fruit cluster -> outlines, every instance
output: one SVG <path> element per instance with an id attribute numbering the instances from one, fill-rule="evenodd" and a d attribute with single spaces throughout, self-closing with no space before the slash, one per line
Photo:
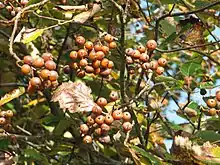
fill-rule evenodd
<path id="1" fill-rule="evenodd" d="M 153 57 L 153 53 L 152 52 L 156 49 L 157 45 L 156 41 L 152 40 L 150 40 L 146 43 L 146 47 L 142 45 L 138 46 L 137 49 L 128 48 L 125 50 L 126 56 L 126 62 L 128 66 L 128 70 L 130 74 L 134 74 L 135 72 L 135 68 L 139 69 L 140 67 L 144 70 L 147 71 L 150 69 L 154 71 L 158 75 L 162 75 L 164 71 L 164 67 L 166 66 L 167 62 L 168 61 L 164 58 L 160 58 L 157 60 L 152 59 L 151 57 Z"/>
<path id="2" fill-rule="evenodd" d="M 99 75 L 103 77 L 109 76 L 111 72 L 114 65 L 113 61 L 110 60 L 105 57 L 109 54 L 110 49 L 115 49 L 117 45 L 116 46 L 116 42 L 114 42 L 114 37 L 107 33 L 104 37 L 104 40 L 101 45 L 101 42 L 97 43 L 99 42 L 94 43 L 90 41 L 86 41 L 84 37 L 82 36 L 78 36 L 75 41 L 79 48 L 78 50 L 74 50 L 70 52 L 69 57 L 70 57 L 72 61 L 69 65 L 69 67 L 75 70 L 78 77 L 84 77 L 86 73 L 88 74 L 92 74 Z M 64 67 L 64 72 L 68 73 L 68 67 Z"/>
<path id="3" fill-rule="evenodd" d="M 87 115 L 86 123 L 81 124 L 80 127 L 80 131 L 82 135 L 83 139 L 83 143 L 87 144 L 92 143 L 93 139 L 93 138 L 97 139 L 102 143 L 108 143 L 112 140 L 111 139 L 109 135 L 109 132 L 112 128 L 113 123 L 115 122 L 119 122 L 122 126 L 124 132 L 128 132 L 132 129 L 132 125 L 130 121 L 131 119 L 131 114 L 128 112 L 122 112 L 122 110 L 114 110 L 110 113 L 104 113 L 103 111 L 103 107 L 107 105 L 107 101 L 105 98 L 101 97 L 96 101 L 96 105 L 92 108 L 92 112 L 88 117 Z M 115 101 L 119 98 L 117 92 L 112 91 L 110 95 L 110 99 L 111 101 Z"/>
<path id="4" fill-rule="evenodd" d="M 14 115 L 13 111 L 11 110 L 7 110 L 5 111 L 1 111 L 0 114 L 0 124 L 3 128 L 5 131 L 10 131 L 12 127 L 11 123 L 11 119 Z"/>
<path id="5" fill-rule="evenodd" d="M 41 57 L 38 57 L 34 58 L 31 56 L 24 56 L 23 61 L 24 64 L 21 67 L 21 72 L 26 75 L 30 75 L 29 85 L 28 88 L 28 92 L 32 93 L 40 89 L 48 88 L 52 87 L 53 88 L 57 87 L 58 83 L 57 78 L 58 80 L 58 73 L 55 71 L 56 67 L 56 63 L 53 61 L 53 57 L 51 53 L 43 53 Z"/>
<path id="6" fill-rule="evenodd" d="M 209 115 L 214 116 L 217 114 L 219 114 L 220 116 L 220 110 L 218 110 L 220 107 L 220 90 L 218 90 L 217 92 L 216 90 L 216 94 L 215 97 L 211 98 L 209 98 L 206 102 L 207 105 L 210 109 L 207 111 L 205 111 L 205 114 Z"/>
<path id="7" fill-rule="evenodd" d="M 30 0 L 20 0 L 20 2 L 17 0 L 4 0 L 4 2 L 0 2 L 0 9 L 6 8 L 5 9 L 12 15 L 10 16 L 15 16 L 17 12 L 18 13 L 24 6 L 26 6 L 29 1 Z"/>

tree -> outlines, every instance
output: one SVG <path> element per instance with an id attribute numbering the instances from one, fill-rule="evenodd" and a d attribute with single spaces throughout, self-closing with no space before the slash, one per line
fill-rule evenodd
<path id="1" fill-rule="evenodd" d="M 219 86 L 220 66 L 219 37 L 215 34 L 219 32 L 219 18 L 220 2 L 203 0 L 194 1 L 180 0 L 143 1 L 127 0 L 92 1 L 16 0 L 6 0 L 0 3 L 0 41 L 0 55 L 1 59 L 0 76 L 0 92 L 1 96 L 0 105 L 0 120 L 1 130 L 0 137 L 1 161 L 4 164 L 103 164 L 220 164 L 220 149 L 219 145 L 220 135 L 219 119 L 220 113 L 220 93 Z M 185 123 L 178 123 L 168 116 L 176 114 L 183 119 Z M 168 148 L 167 141 L 172 141 L 172 147 Z"/>

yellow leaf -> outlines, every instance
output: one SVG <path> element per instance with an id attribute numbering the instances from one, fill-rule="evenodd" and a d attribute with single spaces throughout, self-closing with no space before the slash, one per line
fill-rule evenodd
<path id="1" fill-rule="evenodd" d="M 113 71 L 112 70 L 111 75 L 116 81 L 119 77 L 119 74 Z"/>
<path id="2" fill-rule="evenodd" d="M 105 109 L 109 112 L 111 112 L 114 106 L 115 109 L 117 107 L 117 103 L 121 100 L 117 100 L 116 102 L 109 102 L 105 107 Z"/>
<path id="3" fill-rule="evenodd" d="M 24 33 L 24 38 L 22 39 L 22 43 L 26 44 L 36 39 L 40 36 L 41 36 L 44 31 L 44 29 L 37 29 L 33 31 L 28 33 Z"/>
<path id="4" fill-rule="evenodd" d="M 6 95 L 1 98 L 0 102 L 0 106 L 1 106 L 7 103 L 16 98 L 25 93 L 25 88 L 23 87 L 19 87 L 21 88 L 15 89 L 11 92 L 6 94 Z"/>

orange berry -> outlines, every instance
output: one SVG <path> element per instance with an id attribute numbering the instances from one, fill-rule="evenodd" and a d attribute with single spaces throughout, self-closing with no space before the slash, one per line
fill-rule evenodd
<path id="1" fill-rule="evenodd" d="M 84 70 L 80 70 L 78 71 L 77 72 L 77 77 L 83 78 L 85 75 L 85 71 Z"/>
<path id="2" fill-rule="evenodd" d="M 49 78 L 50 72 L 48 69 L 43 69 L 42 71 L 41 69 L 40 76 L 41 78 L 45 80 Z"/>
<path id="3" fill-rule="evenodd" d="M 92 137 L 89 135 L 87 135 L 83 137 L 83 143 L 86 144 L 91 144 L 92 142 Z"/>
<path id="4" fill-rule="evenodd" d="M 93 48 L 93 43 L 91 41 L 87 41 L 84 46 L 86 46 L 84 47 L 88 50 L 92 50 Z"/>
<path id="5" fill-rule="evenodd" d="M 141 53 L 143 53 L 147 50 L 146 49 L 143 45 L 139 45 L 137 48 L 137 50 Z"/>
<path id="6" fill-rule="evenodd" d="M 132 124 L 129 122 L 124 122 L 122 126 L 124 131 L 127 132 L 131 130 L 132 128 Z"/>
<path id="7" fill-rule="evenodd" d="M 101 128 L 101 130 L 105 133 L 109 131 L 110 130 L 110 126 L 104 123 L 100 126 Z"/>
<path id="8" fill-rule="evenodd" d="M 30 81 L 31 85 L 37 87 L 35 86 L 40 86 L 41 85 L 41 81 L 39 77 L 34 77 L 30 79 Z"/>
<path id="9" fill-rule="evenodd" d="M 109 97 L 111 101 L 115 101 L 119 99 L 119 97 L 118 92 L 114 91 L 111 91 L 110 95 L 109 96 Z"/>
<path id="10" fill-rule="evenodd" d="M 109 45 L 110 50 L 111 49 L 115 49 L 117 46 L 116 42 L 112 41 L 114 42 L 110 42 Z"/>
<path id="11" fill-rule="evenodd" d="M 58 78 L 59 77 L 57 72 L 52 70 L 51 72 L 50 70 L 49 79 L 49 80 L 54 81 L 56 81 Z"/>
<path id="12" fill-rule="evenodd" d="M 96 68 L 94 71 L 95 76 L 96 75 L 100 73 L 101 69 L 100 68 Z"/>
<path id="13" fill-rule="evenodd" d="M 95 61 L 97 58 L 96 52 L 93 50 L 89 53 L 89 57 L 88 58 L 93 61 Z"/>
<path id="14" fill-rule="evenodd" d="M 110 123 L 111 125 L 114 120 L 115 119 L 111 116 L 113 115 L 108 114 L 105 116 L 105 123 L 110 125 Z"/>
<path id="15" fill-rule="evenodd" d="M 216 93 L 216 100 L 220 102 L 220 91 L 219 89 Z"/>
<path id="16" fill-rule="evenodd" d="M 206 103 L 210 108 L 214 108 L 217 104 L 216 100 L 214 99 L 210 99 L 212 98 L 208 99 Z"/>
<path id="17" fill-rule="evenodd" d="M 83 45 L 84 45 L 86 41 L 84 37 L 82 36 L 77 36 L 75 41 L 76 41 L 77 44 L 82 46 Z"/>
<path id="18" fill-rule="evenodd" d="M 217 112 L 215 108 L 212 108 L 208 111 L 209 115 L 214 116 L 218 113 Z"/>
<path id="19" fill-rule="evenodd" d="M 88 61 L 85 59 L 81 59 L 79 63 L 80 66 L 83 67 L 84 67 L 88 65 Z"/>
<path id="20" fill-rule="evenodd" d="M 151 68 L 151 67 L 150 63 L 146 62 L 141 65 L 142 69 L 147 70 Z"/>
<path id="21" fill-rule="evenodd" d="M 145 62 L 147 62 L 149 60 L 149 56 L 145 53 L 142 53 L 140 56 L 140 61 Z"/>
<path id="22" fill-rule="evenodd" d="M 101 115 L 102 113 L 102 108 L 100 106 L 96 105 L 94 107 L 93 105 L 92 112 L 96 115 Z"/>
<path id="23" fill-rule="evenodd" d="M 33 60 L 32 56 L 24 56 L 23 61 L 25 64 L 32 65 Z"/>
<path id="24" fill-rule="evenodd" d="M 87 124 L 89 125 L 93 125 L 95 122 L 94 118 L 92 116 L 88 116 L 87 119 Z"/>
<path id="25" fill-rule="evenodd" d="M 35 59 L 34 58 L 33 65 L 34 67 L 39 68 L 44 66 L 44 59 L 40 57 L 39 57 Z"/>
<path id="26" fill-rule="evenodd" d="M 109 34 L 106 34 L 104 37 L 104 39 L 105 41 L 110 43 L 111 42 L 114 40 L 113 36 Z"/>
<path id="27" fill-rule="evenodd" d="M 96 128 L 94 132 L 97 133 L 95 134 L 100 136 L 102 133 L 102 132 L 101 128 Z"/>
<path id="28" fill-rule="evenodd" d="M 102 51 L 98 51 L 96 52 L 97 60 L 102 60 L 105 56 L 104 52 Z"/>
<path id="29" fill-rule="evenodd" d="M 102 115 L 100 115 L 95 118 L 95 122 L 100 125 L 104 123 L 105 117 Z"/>
<path id="30" fill-rule="evenodd" d="M 162 75 L 164 71 L 164 68 L 162 67 L 157 67 L 156 72 L 158 75 Z"/>
<path id="31" fill-rule="evenodd" d="M 4 117 L 0 117 L 0 125 L 4 125 L 6 123 L 6 119 Z"/>
<path id="32" fill-rule="evenodd" d="M 158 62 L 156 61 L 151 61 L 150 63 L 150 67 L 152 70 L 156 70 L 158 67 Z"/>
<path id="33" fill-rule="evenodd" d="M 97 51 L 102 51 L 102 45 L 100 44 L 95 44 L 94 46 L 94 50 Z"/>
<path id="34" fill-rule="evenodd" d="M 108 69 L 102 70 L 101 69 L 100 75 L 104 77 L 107 77 L 109 74 L 110 76 L 110 74 L 112 70 L 107 68 Z"/>
<path id="35" fill-rule="evenodd" d="M 88 133 L 89 129 L 90 128 L 86 125 L 88 124 L 82 124 L 81 126 L 80 124 L 80 129 L 81 133 L 85 134 Z"/>
<path id="36" fill-rule="evenodd" d="M 132 56 L 134 52 L 135 51 L 131 48 L 127 48 L 125 51 L 126 54 L 130 56 Z"/>
<path id="37" fill-rule="evenodd" d="M 30 73 L 31 72 L 31 68 L 28 64 L 24 64 L 21 68 L 21 72 L 26 75 Z"/>
<path id="38" fill-rule="evenodd" d="M 101 64 L 102 69 L 103 68 L 107 68 L 109 63 L 109 60 L 107 58 L 103 58 L 105 59 L 102 59 Z"/>
<path id="39" fill-rule="evenodd" d="M 130 56 L 136 59 L 139 59 L 141 56 L 140 52 L 138 50 L 134 50 L 133 54 Z"/>
<path id="40" fill-rule="evenodd" d="M 69 55 L 70 58 L 74 60 L 76 60 L 78 56 L 78 52 L 76 51 L 71 51 Z"/>
<path id="41" fill-rule="evenodd" d="M 49 60 L 45 62 L 45 67 L 50 70 L 55 70 L 56 68 L 56 64 L 53 60 Z"/>
<path id="42" fill-rule="evenodd" d="M 88 66 L 88 64 L 85 68 L 86 73 L 93 73 L 94 72 L 94 68 L 92 66 Z"/>
<path id="43" fill-rule="evenodd" d="M 129 121 L 131 118 L 131 114 L 128 112 L 123 112 L 123 117 L 122 117 L 124 121 Z"/>
<path id="44" fill-rule="evenodd" d="M 115 66 L 114 65 L 113 61 L 110 61 L 110 59 L 107 67 L 110 69 L 111 69 Z"/>
<path id="45" fill-rule="evenodd" d="M 149 40 L 148 42 L 147 40 L 146 46 L 148 49 L 152 51 L 156 49 L 157 45 L 156 41 L 154 40 Z"/>
<path id="46" fill-rule="evenodd" d="M 112 115 L 115 120 L 119 120 L 122 119 L 123 115 L 121 110 L 115 110 L 112 114 Z"/>
<path id="47" fill-rule="evenodd" d="M 159 58 L 158 60 L 158 64 L 163 67 L 166 66 L 167 62 L 168 61 L 164 58 Z"/>
<path id="48" fill-rule="evenodd" d="M 109 47 L 105 46 L 102 46 L 102 51 L 106 56 L 109 52 Z"/>
<path id="49" fill-rule="evenodd" d="M 5 116 L 11 118 L 9 117 L 13 117 L 14 114 L 12 110 L 8 110 L 5 112 Z"/>
<path id="50" fill-rule="evenodd" d="M 88 53 L 85 49 L 81 49 L 79 50 L 78 51 L 78 58 L 81 59 L 86 57 L 87 55 L 88 57 Z"/>
<path id="51" fill-rule="evenodd" d="M 49 60 L 52 60 L 53 58 L 52 54 L 47 52 L 48 53 L 44 53 L 42 54 L 42 58 L 43 58 L 45 62 Z"/>
<path id="52" fill-rule="evenodd" d="M 103 107 L 107 105 L 107 100 L 103 97 L 102 97 L 98 98 L 98 100 L 96 101 L 97 105 L 100 105 L 98 106 Z"/>

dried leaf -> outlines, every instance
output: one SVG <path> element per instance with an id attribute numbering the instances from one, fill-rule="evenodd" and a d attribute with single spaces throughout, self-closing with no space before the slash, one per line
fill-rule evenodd
<path id="1" fill-rule="evenodd" d="M 0 106 L 1 106 L 7 103 L 16 98 L 25 93 L 25 88 L 24 87 L 20 87 L 22 88 L 15 89 L 11 92 L 6 94 L 6 95 L 1 98 L 0 102 Z"/>
<path id="2" fill-rule="evenodd" d="M 61 85 L 58 88 L 54 93 L 52 99 L 53 102 L 59 102 L 60 108 L 61 108 L 65 111 L 68 110 L 72 113 L 79 112 L 91 111 L 93 106 L 95 105 L 95 104 L 91 96 L 91 89 L 84 84 L 86 83 L 80 82 L 66 82 Z"/>

